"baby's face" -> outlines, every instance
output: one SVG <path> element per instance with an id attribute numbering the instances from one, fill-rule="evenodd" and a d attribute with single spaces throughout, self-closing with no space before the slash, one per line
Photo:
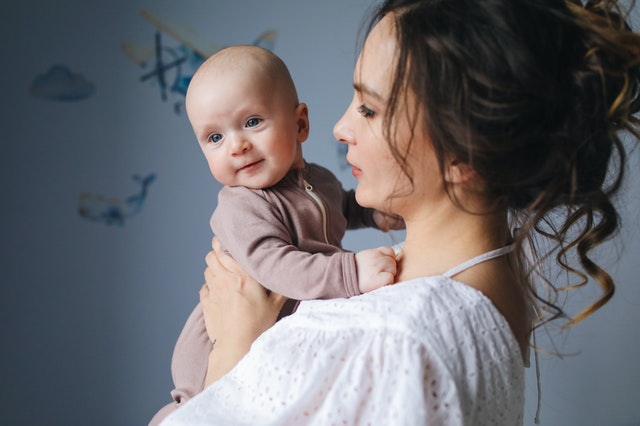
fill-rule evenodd
<path id="1" fill-rule="evenodd" d="M 264 79 L 256 78 L 240 70 L 234 70 L 204 77 L 192 82 L 187 100 L 187 112 L 196 137 L 213 175 L 220 183 L 230 186 L 243 186 L 255 189 L 266 188 L 279 182 L 291 169 L 303 167 L 303 162 L 300 144 L 306 136 L 300 137 L 299 124 L 300 107 L 287 101 L 273 88 L 256 82 Z M 306 119 L 306 107 L 304 107 L 304 118 Z"/>

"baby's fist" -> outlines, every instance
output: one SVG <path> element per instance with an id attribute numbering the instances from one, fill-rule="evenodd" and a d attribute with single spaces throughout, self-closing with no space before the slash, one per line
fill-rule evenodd
<path id="1" fill-rule="evenodd" d="M 359 288 L 361 293 L 365 293 L 376 289 L 386 285 L 393 284 L 395 280 L 395 275 L 397 274 L 395 252 L 391 247 L 382 246 L 377 248 L 365 250 L 356 253 L 355 257 Z"/>

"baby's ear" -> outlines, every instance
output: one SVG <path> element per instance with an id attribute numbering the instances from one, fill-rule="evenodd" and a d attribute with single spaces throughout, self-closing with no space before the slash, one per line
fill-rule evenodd
<path id="1" fill-rule="evenodd" d="M 445 176 L 445 180 L 449 183 L 457 184 L 458 183 L 464 183 L 475 176 L 475 173 L 471 167 L 466 163 L 456 160 L 451 160 L 446 165 Z"/>
<path id="2" fill-rule="evenodd" d="M 297 141 L 301 143 L 307 139 L 309 135 L 309 123 L 308 108 L 305 103 L 301 103 L 297 105 L 295 112 L 298 129 L 297 135 Z"/>

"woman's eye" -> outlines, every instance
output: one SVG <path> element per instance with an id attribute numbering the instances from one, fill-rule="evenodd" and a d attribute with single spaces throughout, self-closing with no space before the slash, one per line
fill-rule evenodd
<path id="1" fill-rule="evenodd" d="M 209 135 L 209 141 L 213 143 L 218 143 L 222 138 L 223 137 L 222 134 L 216 133 Z"/>
<path id="2" fill-rule="evenodd" d="M 246 126 L 249 127 L 254 127 L 256 126 L 260 123 L 260 119 L 256 118 L 251 118 L 247 121 Z"/>
<path id="3" fill-rule="evenodd" d="M 375 114 L 376 113 L 372 110 L 363 105 L 362 105 L 358 107 L 358 111 L 363 117 L 368 118 L 373 117 Z"/>

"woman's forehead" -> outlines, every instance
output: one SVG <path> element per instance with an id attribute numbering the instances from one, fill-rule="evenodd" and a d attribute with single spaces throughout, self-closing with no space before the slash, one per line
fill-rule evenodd
<path id="1" fill-rule="evenodd" d="M 378 97 L 386 98 L 390 89 L 393 75 L 393 71 L 396 61 L 397 45 L 394 20 L 390 16 L 386 16 L 375 25 L 367 37 L 364 44 L 356 65 L 354 75 L 354 85 L 357 90 L 365 90 Z"/>

